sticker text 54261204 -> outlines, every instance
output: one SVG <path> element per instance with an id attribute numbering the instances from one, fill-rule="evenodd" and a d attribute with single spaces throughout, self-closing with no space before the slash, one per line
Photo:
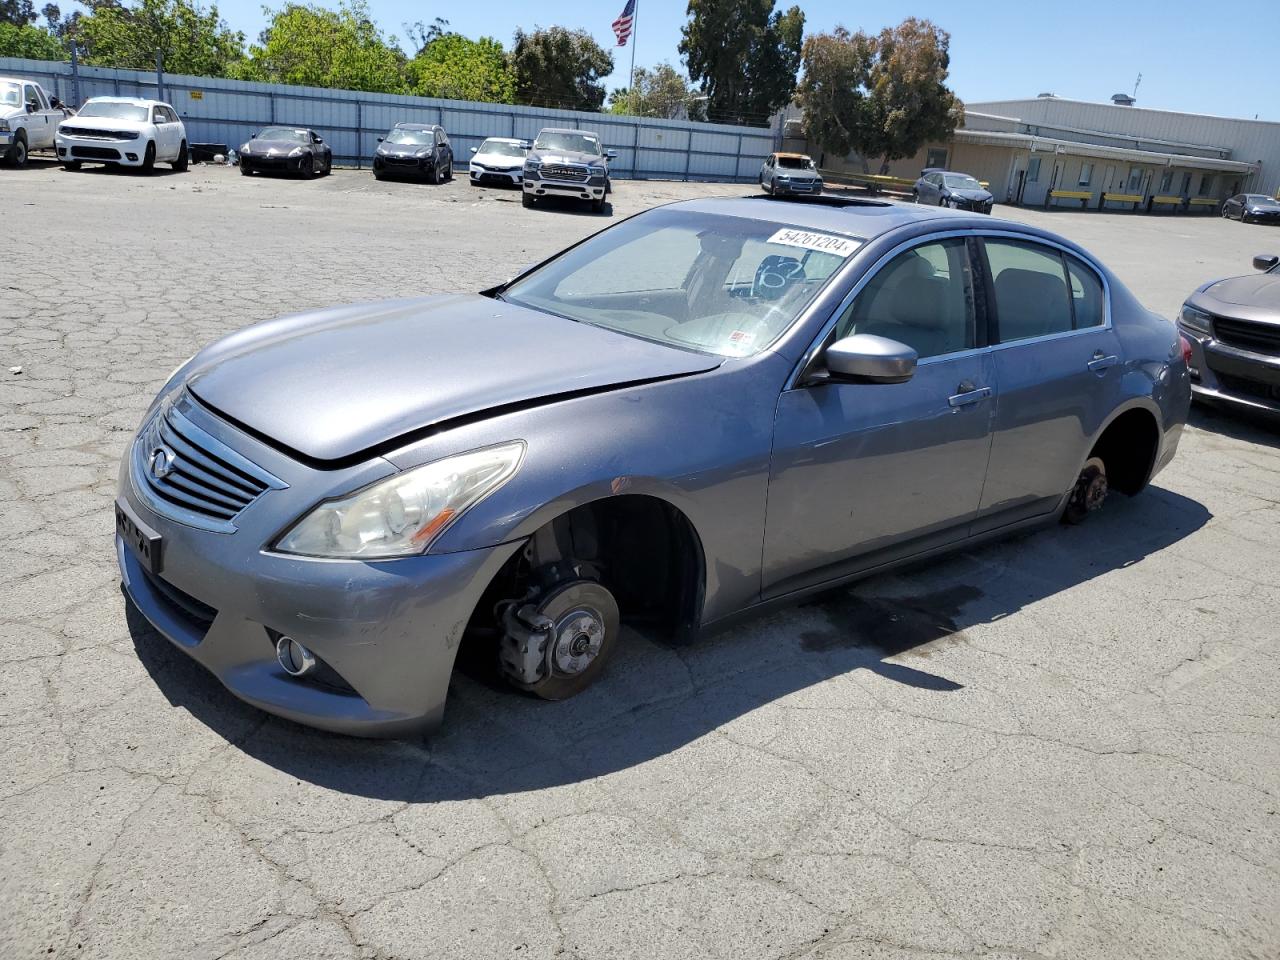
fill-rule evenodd
<path id="1" fill-rule="evenodd" d="M 860 242 L 852 238 L 822 233 L 818 233 L 790 228 L 782 228 L 767 239 L 769 243 L 798 247 L 831 254 L 842 257 L 848 257 L 859 248 Z"/>

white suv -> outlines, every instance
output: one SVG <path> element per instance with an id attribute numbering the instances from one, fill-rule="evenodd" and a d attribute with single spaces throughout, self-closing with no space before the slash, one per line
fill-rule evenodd
<path id="1" fill-rule="evenodd" d="M 130 98 L 96 97 L 87 101 L 76 114 L 60 124 L 55 138 L 58 158 L 66 169 L 78 169 L 84 161 L 137 167 L 149 173 L 157 162 L 168 162 L 177 171 L 186 170 L 188 165 L 188 143 L 184 124 L 170 105 L 158 101 Z"/>

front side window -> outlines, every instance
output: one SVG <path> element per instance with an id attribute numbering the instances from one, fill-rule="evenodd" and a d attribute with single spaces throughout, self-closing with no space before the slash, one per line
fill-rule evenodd
<path id="1" fill-rule="evenodd" d="M 153 108 L 152 115 L 152 122 L 156 124 L 162 124 L 167 122 L 167 118 L 166 118 L 162 107 L 158 106 Z"/>
<path id="2" fill-rule="evenodd" d="M 658 209 L 631 219 L 593 237 L 500 292 L 500 299 L 566 318 L 677 347 L 729 357 L 749 356 L 763 350 L 787 329 L 862 242 L 857 238 L 808 230 L 782 223 L 695 212 Z"/>
<path id="3" fill-rule="evenodd" d="M 919 245 L 900 254 L 874 274 L 836 324 L 836 338 L 859 334 L 871 334 L 888 338 L 913 347 L 920 359 L 954 353 L 977 346 L 972 272 L 964 238 L 953 238 Z"/>
<path id="4" fill-rule="evenodd" d="M 1098 274 L 1077 258 L 1029 241 L 1008 240 L 987 238 L 984 244 L 994 287 L 998 342 L 1006 343 L 1102 325 L 1105 321 L 1105 291 Z"/>

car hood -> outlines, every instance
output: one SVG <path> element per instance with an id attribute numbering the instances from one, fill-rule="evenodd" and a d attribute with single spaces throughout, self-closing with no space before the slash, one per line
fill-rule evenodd
<path id="1" fill-rule="evenodd" d="M 273 140 L 253 139 L 246 144 L 247 149 L 241 152 L 259 153 L 257 152 L 279 151 L 287 153 L 297 148 L 309 149 L 312 145 L 299 143 L 292 140 Z"/>
<path id="2" fill-rule="evenodd" d="M 216 343 L 194 359 L 186 386 L 195 396 L 218 413 L 303 458 L 323 462 L 345 461 L 447 426 L 452 420 L 502 412 L 639 383 L 690 375 L 716 368 L 722 359 L 649 342 L 478 295 L 445 295 L 416 300 L 389 301 L 301 314 L 252 326 Z"/>
<path id="3" fill-rule="evenodd" d="M 67 120 L 74 120 L 73 126 L 82 129 L 110 131 L 122 130 L 131 131 L 141 131 L 151 126 L 150 122 L 127 119 L 75 115 Z M 67 121 L 59 121 L 60 124 Z"/>
<path id="4" fill-rule="evenodd" d="M 580 152 L 557 150 L 548 150 L 544 151 L 530 150 L 526 158 L 542 163 L 558 163 L 587 165 L 594 164 L 600 165 L 605 163 L 605 158 L 600 155 Z"/>
<path id="5" fill-rule="evenodd" d="M 1193 306 L 1213 314 L 1263 323 L 1280 325 L 1280 275 L 1259 273 L 1221 280 L 1210 284 L 1192 294 L 1188 301 Z"/>

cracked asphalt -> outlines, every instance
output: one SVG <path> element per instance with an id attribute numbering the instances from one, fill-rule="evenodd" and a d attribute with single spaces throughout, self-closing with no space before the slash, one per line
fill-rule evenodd
<path id="1" fill-rule="evenodd" d="M 604 681 L 574 701 L 547 705 L 458 676 L 443 731 L 428 741 L 368 742 L 315 733 L 244 707 L 128 610 L 119 590 L 112 544 L 115 467 L 154 389 L 200 344 L 254 320 L 336 302 L 482 288 L 609 222 L 567 209 L 523 211 L 515 192 L 375 183 L 367 172 L 342 171 L 320 182 L 244 179 L 225 167 L 149 177 L 34 165 L 0 177 L 0 595 L 0 957 L 17 958 L 717 958 L 1274 958 L 1280 954 L 1280 564 L 1280 426 L 1197 408 L 1175 463 L 1138 499 L 1115 498 L 1084 526 L 1029 534 L 830 595 L 678 651 L 634 633 Z M 1203 279 L 1248 271 L 1252 253 L 1280 249 L 1280 232 L 1218 220 L 1013 211 L 1086 243 L 1165 316 Z M 614 217 L 664 200 L 748 189 L 740 186 L 619 183 Z"/>

